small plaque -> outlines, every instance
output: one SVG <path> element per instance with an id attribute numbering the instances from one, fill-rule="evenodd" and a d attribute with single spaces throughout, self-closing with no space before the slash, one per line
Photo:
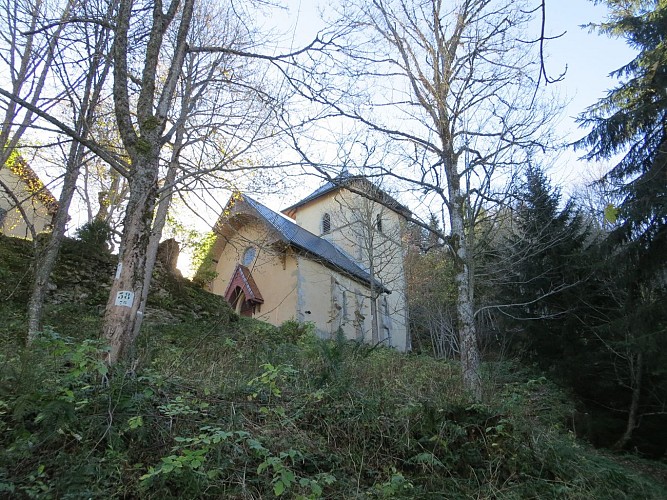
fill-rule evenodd
<path id="1" fill-rule="evenodd" d="M 134 298 L 134 291 L 119 291 L 116 296 L 115 305 L 125 307 L 132 307 L 133 302 Z"/>

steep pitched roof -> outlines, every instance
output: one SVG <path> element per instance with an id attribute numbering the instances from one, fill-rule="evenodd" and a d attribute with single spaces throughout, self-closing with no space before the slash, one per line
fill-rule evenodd
<path id="1" fill-rule="evenodd" d="M 286 243 L 304 252 L 319 261 L 324 265 L 367 284 L 371 284 L 371 278 L 368 272 L 356 263 L 330 242 L 311 233 L 284 216 L 275 212 L 246 195 L 241 195 L 238 201 L 242 200 L 261 219 L 277 232 L 280 238 Z M 392 293 L 381 282 L 373 279 L 374 286 L 386 293 Z"/>
<path id="2" fill-rule="evenodd" d="M 230 293 L 236 286 L 240 286 L 248 300 L 258 303 L 263 303 L 264 300 L 255 281 L 249 269 L 241 264 L 238 264 L 229 283 L 224 295 L 229 300 L 231 297 Z"/>
<path id="3" fill-rule="evenodd" d="M 353 184 L 359 184 L 359 191 L 363 192 L 368 191 L 370 196 L 377 199 L 378 202 L 399 213 L 407 217 L 411 216 L 411 211 L 365 177 L 357 175 L 351 175 L 345 168 L 340 174 L 332 179 L 298 202 L 282 210 L 282 213 L 287 214 L 304 205 L 325 195 L 343 187 L 354 188 Z"/>

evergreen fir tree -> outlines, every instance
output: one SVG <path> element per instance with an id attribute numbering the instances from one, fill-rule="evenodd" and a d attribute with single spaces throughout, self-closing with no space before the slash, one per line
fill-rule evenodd
<path id="1" fill-rule="evenodd" d="M 636 437 L 632 435 L 640 425 L 642 414 L 653 414 L 667 403 L 667 361 L 665 357 L 667 322 L 667 146 L 667 0 L 605 0 L 611 12 L 609 21 L 596 27 L 602 33 L 625 38 L 630 45 L 638 50 L 637 57 L 614 73 L 622 82 L 582 115 L 579 122 L 584 126 L 592 126 L 591 131 L 574 146 L 589 149 L 586 158 L 593 160 L 610 159 L 619 152 L 624 155 L 606 176 L 617 188 L 622 201 L 618 207 L 618 224 L 607 239 L 606 256 L 615 271 L 616 283 L 608 285 L 610 290 L 615 290 L 617 309 L 597 331 L 598 337 L 612 355 L 619 393 L 625 394 L 627 415 L 625 429 L 617 442 L 617 447 L 625 447 Z M 651 442 L 667 442 L 666 434 L 649 431 Z M 651 423 L 651 419 L 643 420 L 644 433 Z"/>
<path id="2" fill-rule="evenodd" d="M 587 278 L 588 267 L 583 263 L 583 250 L 587 236 L 580 217 L 572 202 L 567 202 L 563 208 L 559 208 L 561 197 L 559 189 L 553 188 L 543 171 L 539 167 L 530 166 L 526 173 L 525 181 L 518 194 L 518 199 L 514 212 L 514 227 L 506 243 L 508 270 L 504 285 L 500 289 L 500 299 L 506 303 L 499 309 L 507 316 L 506 325 L 516 332 L 515 343 L 524 347 L 525 353 L 535 355 L 542 365 L 554 365 L 577 345 L 574 334 L 580 327 L 579 316 L 576 312 L 580 302 L 576 298 L 580 288 Z"/>
<path id="3" fill-rule="evenodd" d="M 642 264 L 635 270 L 642 280 L 652 280 L 659 274 L 665 274 L 667 236 L 667 0 L 606 0 L 611 12 L 610 21 L 598 26 L 599 32 L 624 38 L 640 52 L 633 60 L 613 73 L 617 78 L 625 80 L 581 116 L 579 121 L 582 126 L 592 126 L 590 133 L 574 145 L 577 149 L 588 148 L 587 159 L 609 159 L 619 153 L 626 153 L 606 176 L 618 187 L 623 200 L 619 207 L 620 225 L 613 233 L 610 241 L 623 245 L 623 257 Z"/>

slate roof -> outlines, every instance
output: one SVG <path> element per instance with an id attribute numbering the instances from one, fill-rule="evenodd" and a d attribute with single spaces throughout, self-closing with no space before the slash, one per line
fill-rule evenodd
<path id="1" fill-rule="evenodd" d="M 309 254 L 329 267 L 369 284 L 371 280 L 369 273 L 356 263 L 330 242 L 325 239 L 319 237 L 296 224 L 286 217 L 273 211 L 260 203 L 245 195 L 241 195 L 242 200 L 249 206 L 276 231 L 285 242 Z M 381 282 L 376 279 L 373 285 L 386 293 L 392 293 Z"/>
<path id="2" fill-rule="evenodd" d="M 364 176 L 352 175 L 345 168 L 339 175 L 333 178 L 317 189 L 312 193 L 296 203 L 282 210 L 283 213 L 287 213 L 307 203 L 335 190 L 355 182 L 360 182 L 365 183 L 377 191 L 382 203 L 401 214 L 409 216 L 411 213 L 409 209 L 401 204 L 385 192 L 380 189 Z"/>

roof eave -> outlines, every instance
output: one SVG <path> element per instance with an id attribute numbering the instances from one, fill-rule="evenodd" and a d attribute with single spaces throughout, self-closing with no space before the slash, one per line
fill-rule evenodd
<path id="1" fill-rule="evenodd" d="M 370 288 L 371 283 L 370 280 L 357 275 L 325 259 L 302 246 L 294 242 L 288 242 L 289 245 L 302 253 L 307 255 L 310 259 L 318 262 L 330 269 L 348 277 L 361 284 Z M 374 286 L 382 290 L 382 293 L 390 294 L 393 293 L 380 282 L 376 280 Z"/>

